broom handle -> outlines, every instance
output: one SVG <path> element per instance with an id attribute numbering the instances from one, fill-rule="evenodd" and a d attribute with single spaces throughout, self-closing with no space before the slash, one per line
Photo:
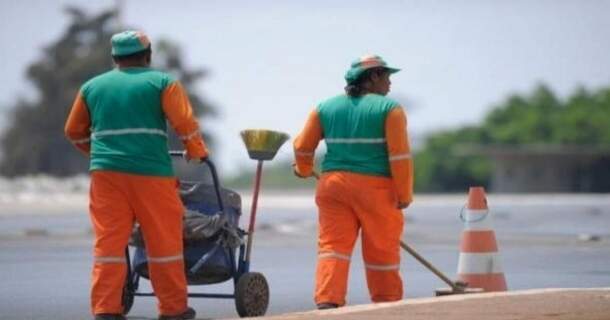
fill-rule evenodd
<path id="1" fill-rule="evenodd" d="M 246 248 L 246 252 L 245 261 L 249 264 L 252 247 L 253 240 L 256 215 L 258 198 L 260 188 L 260 184 L 262 172 L 263 161 L 259 159 L 257 166 L 252 201 L 250 219 Z"/>
<path id="2" fill-rule="evenodd" d="M 403 241 L 400 241 L 400 246 L 431 271 L 447 284 L 454 290 L 459 290 L 455 283 L 447 277 L 419 254 L 416 251 Z"/>

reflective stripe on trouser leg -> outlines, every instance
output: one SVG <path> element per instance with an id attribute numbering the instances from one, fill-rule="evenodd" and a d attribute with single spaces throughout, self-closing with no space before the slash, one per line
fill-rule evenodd
<path id="1" fill-rule="evenodd" d="M 402 211 L 396 208 L 397 201 L 391 180 L 371 176 L 368 183 L 358 182 L 358 191 L 354 196 L 355 209 L 360 221 L 362 230 L 362 248 L 368 287 L 372 302 L 393 301 L 403 299 L 403 287 L 400 272 L 400 249 L 399 244 L 404 222 Z"/>
<path id="2" fill-rule="evenodd" d="M 377 302 L 394 301 L 402 299 L 403 295 L 402 279 L 401 278 L 399 268 L 399 264 L 387 265 L 375 265 L 381 267 L 375 268 L 367 264 L 366 267 L 366 272 L 367 282 L 372 302 Z"/>
<path id="3" fill-rule="evenodd" d="M 167 257 L 163 257 L 149 258 L 148 265 L 152 284 L 155 293 L 159 300 L 158 309 L 160 314 L 167 315 L 173 315 L 181 313 L 186 309 L 187 303 L 187 297 L 186 280 L 184 272 L 184 262 L 182 254 L 172 256 L 175 258 Z"/>
<path id="4" fill-rule="evenodd" d="M 317 186 L 316 199 L 319 211 L 318 259 L 316 273 L 316 286 L 314 299 L 316 304 L 323 303 L 333 303 L 344 306 L 347 288 L 347 282 L 349 270 L 350 256 L 358 234 L 359 224 L 348 200 L 344 196 L 347 192 L 341 174 L 335 173 L 323 174 Z"/>
<path id="5" fill-rule="evenodd" d="M 318 257 L 316 272 L 316 288 L 314 300 L 316 304 L 323 303 L 334 303 L 338 305 L 345 305 L 345 298 L 347 291 L 347 283 L 350 261 L 348 260 L 336 257 L 320 257 L 320 254 Z"/>
<path id="6" fill-rule="evenodd" d="M 177 194 L 177 181 L 173 178 L 136 176 L 133 181 L 134 199 L 133 203 L 137 219 L 141 226 L 147 250 L 149 271 L 153 288 L 159 300 L 158 309 L 161 315 L 174 315 L 183 312 L 187 306 L 187 297 L 186 278 L 184 272 L 182 232 L 182 220 L 184 209 Z"/>
<path id="7" fill-rule="evenodd" d="M 122 313 L 122 292 L 126 277 L 127 264 L 124 252 L 133 224 L 133 215 L 126 196 L 125 189 L 127 185 L 125 181 L 125 176 L 119 173 L 104 171 L 94 171 L 91 176 L 90 199 L 90 217 L 95 235 L 91 292 L 91 310 L 93 314 L 108 313 Z"/>

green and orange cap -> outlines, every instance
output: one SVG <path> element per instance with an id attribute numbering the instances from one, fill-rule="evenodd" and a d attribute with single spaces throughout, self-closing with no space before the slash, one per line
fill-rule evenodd
<path id="1" fill-rule="evenodd" d="M 151 44 L 151 43 L 147 35 L 140 31 L 124 31 L 119 33 L 115 34 L 111 37 L 112 52 L 110 53 L 114 56 L 124 56 L 132 54 L 149 49 Z"/>
<path id="2" fill-rule="evenodd" d="M 377 55 L 370 55 L 365 55 L 358 59 L 352 62 L 350 69 L 345 73 L 345 79 L 349 85 L 358 80 L 359 78 L 366 70 L 380 67 L 385 69 L 391 74 L 398 72 L 401 69 L 389 67 L 385 61 L 381 57 Z"/>

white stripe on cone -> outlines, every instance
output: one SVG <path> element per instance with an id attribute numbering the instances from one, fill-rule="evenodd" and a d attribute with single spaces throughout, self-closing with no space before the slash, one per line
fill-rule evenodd
<path id="1" fill-rule="evenodd" d="M 500 273 L 504 273 L 500 262 L 499 255 L 496 251 L 492 253 L 460 253 L 459 257 L 458 266 L 458 274 L 477 274 Z"/>

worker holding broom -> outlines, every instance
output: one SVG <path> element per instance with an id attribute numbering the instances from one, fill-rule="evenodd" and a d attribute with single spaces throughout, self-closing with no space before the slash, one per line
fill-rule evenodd
<path id="1" fill-rule="evenodd" d="M 182 220 L 184 210 L 177 192 L 178 183 L 174 175 L 167 144 L 166 118 L 183 141 L 188 159 L 206 159 L 208 152 L 184 88 L 168 74 L 150 69 L 151 49 L 149 38 L 141 32 L 126 31 L 112 36 L 112 56 L 117 68 L 89 80 L 80 89 L 66 123 L 65 134 L 77 148 L 89 156 L 91 176 L 90 197 L 90 215 L 95 234 L 91 297 L 91 308 L 96 320 L 126 319 L 123 315 L 122 296 L 127 270 L 125 251 L 135 220 L 141 225 L 147 250 L 150 276 L 158 301 L 159 319 L 193 319 L 196 311 L 187 306 L 187 292 L 183 258 Z"/>
<path id="2" fill-rule="evenodd" d="M 345 77 L 347 84 L 344 94 L 323 101 L 310 114 L 302 131 L 294 141 L 295 163 L 295 174 L 303 179 L 317 174 L 313 171 L 315 151 L 320 140 L 325 139 L 327 151 L 321 166 L 322 174 L 317 185 L 316 201 L 319 211 L 318 257 L 314 300 L 319 309 L 334 308 L 345 305 L 348 274 L 352 251 L 360 230 L 362 235 L 362 248 L 368 286 L 372 302 L 399 301 L 403 296 L 402 280 L 399 272 L 400 262 L 400 241 L 404 223 L 401 209 L 407 208 L 412 200 L 413 168 L 406 126 L 405 112 L 399 104 L 385 96 L 390 90 L 390 75 L 400 70 L 388 66 L 379 55 L 366 55 L 353 62 Z"/>

